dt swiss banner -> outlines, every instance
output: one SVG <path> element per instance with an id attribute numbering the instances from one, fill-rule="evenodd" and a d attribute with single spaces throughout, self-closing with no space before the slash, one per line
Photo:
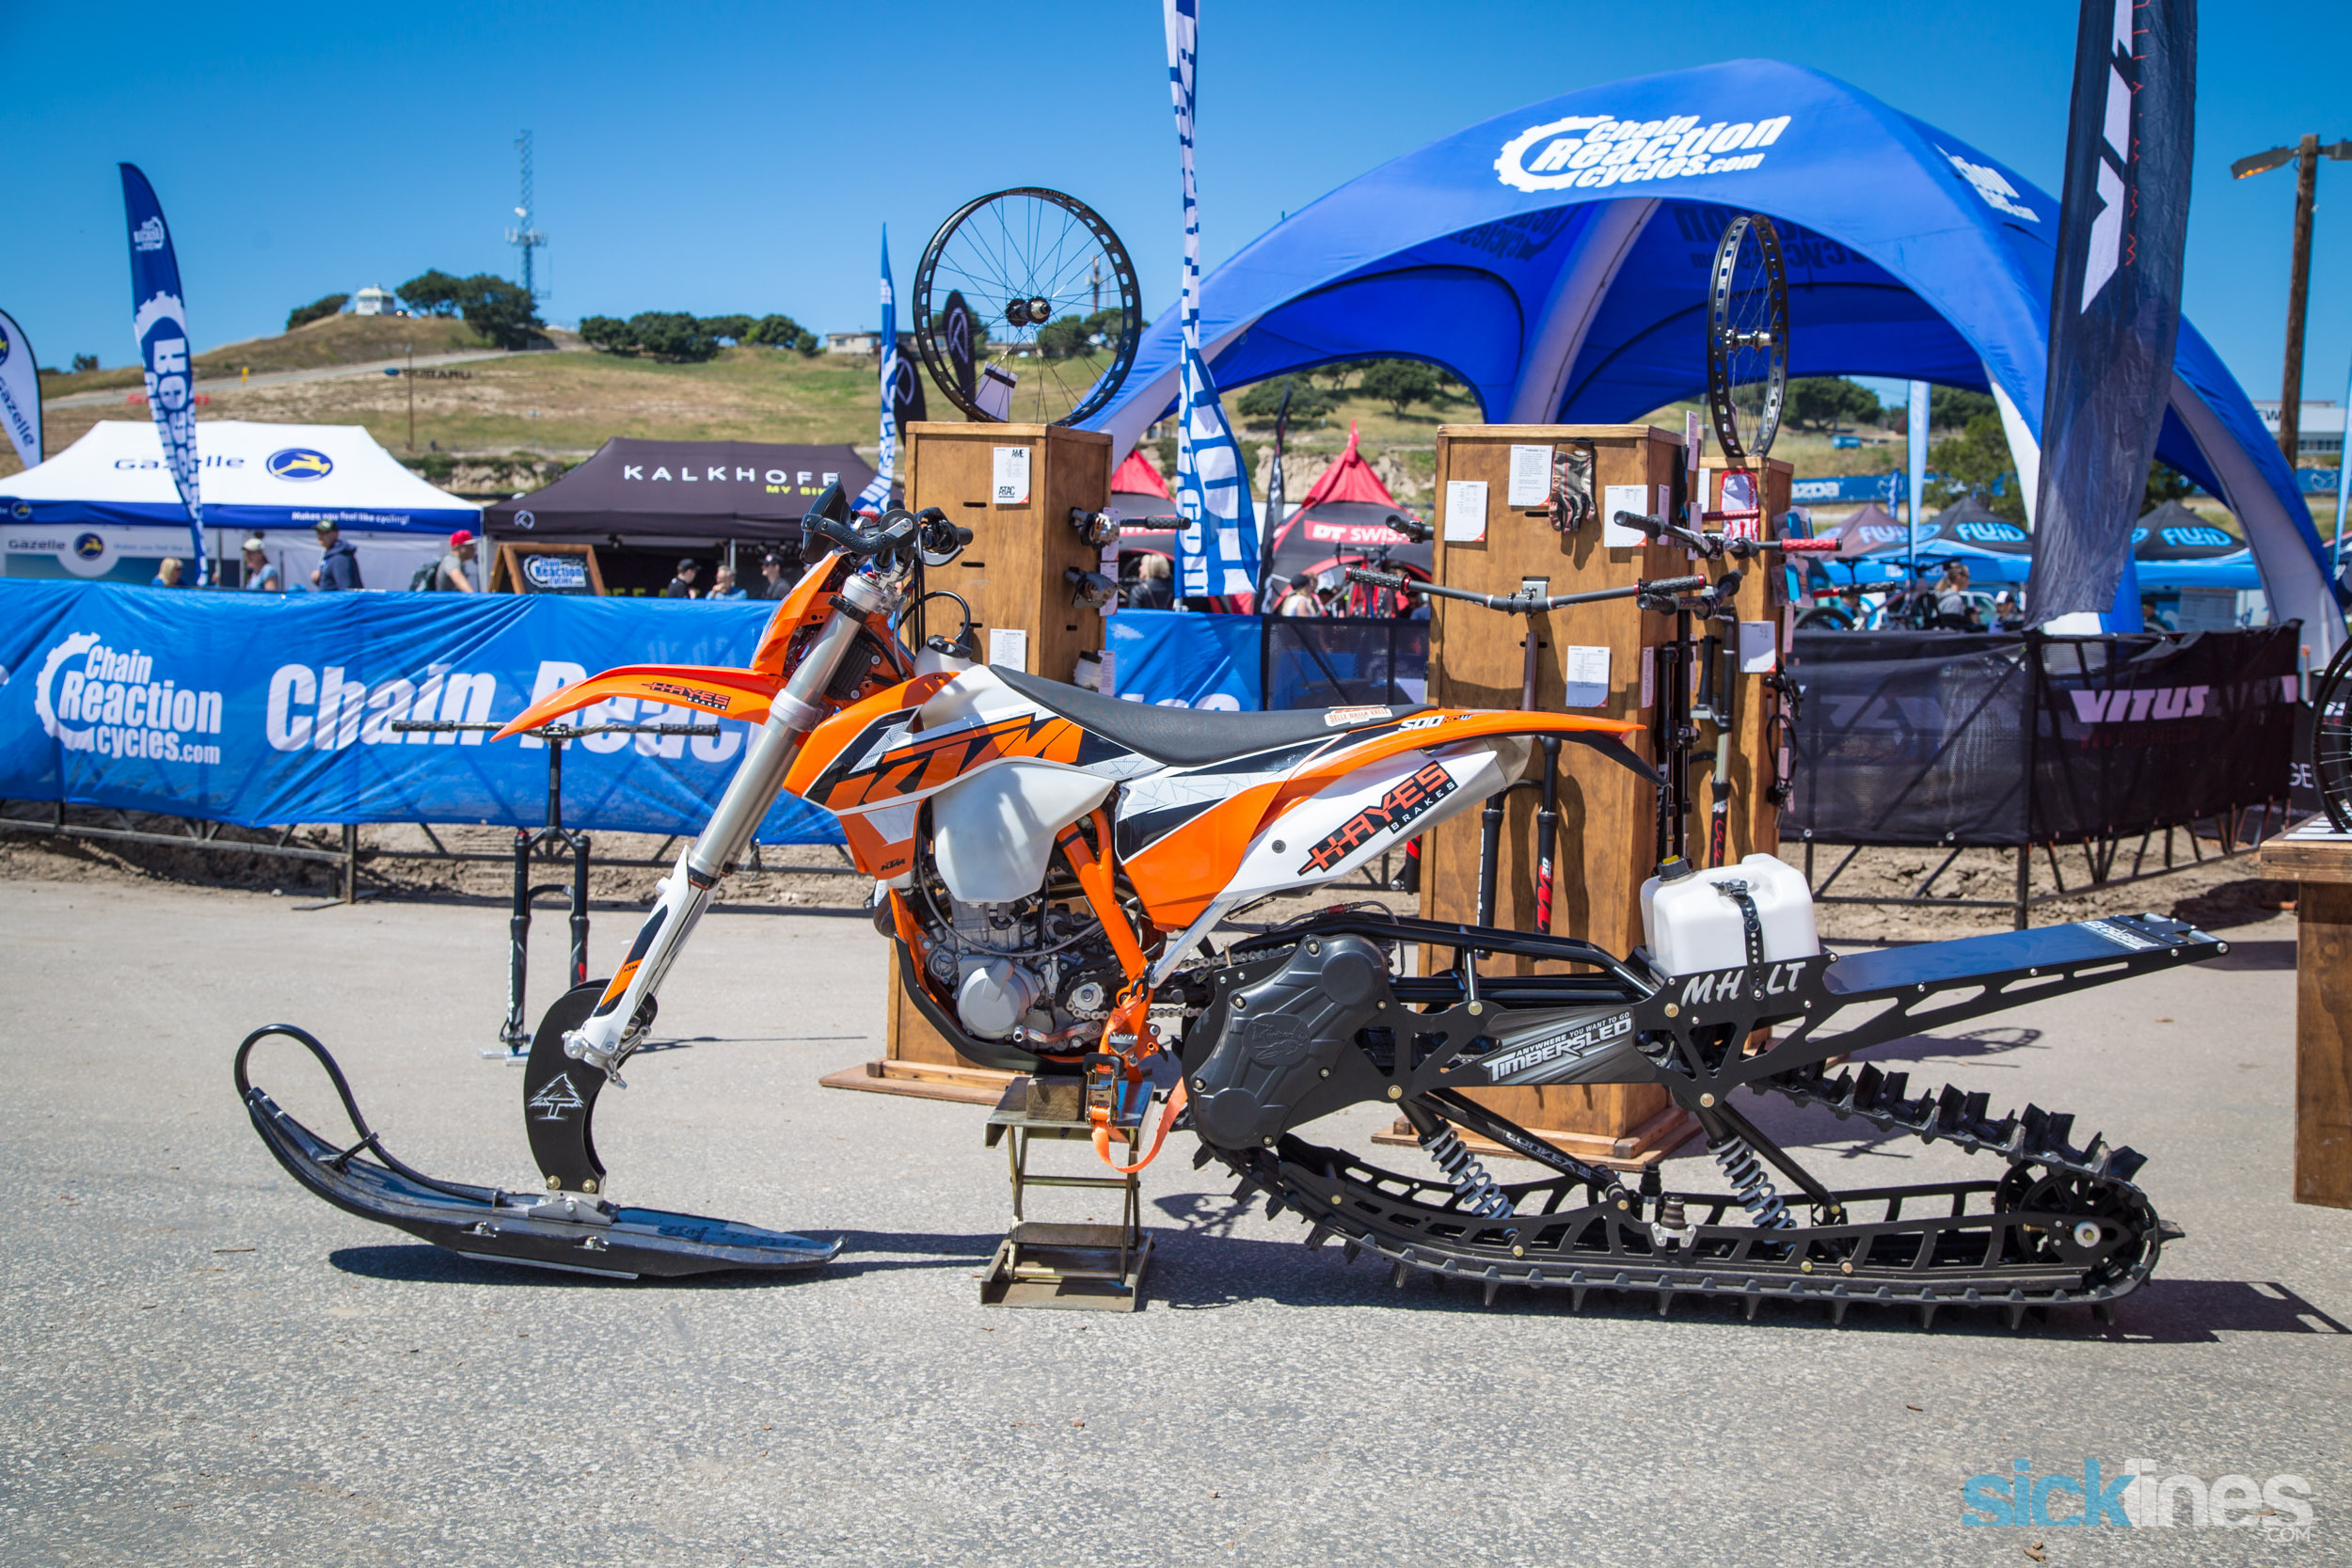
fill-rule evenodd
<path id="1" fill-rule="evenodd" d="M 194 582 L 200 585 L 210 580 L 205 555 L 194 407 L 191 345 L 174 248 L 157 198 L 142 171 L 127 162 L 119 166 L 129 233 L 135 334 L 144 372 L 148 399 L 175 485 L 188 515 Z"/>
<path id="2" fill-rule="evenodd" d="M 2139 613 L 2129 541 L 2173 380 L 2193 142 L 2195 0 L 2082 0 L 2057 265 L 2050 306 L 2049 356 L 2035 526 L 2037 546 L 2026 599 L 2037 623 L 2080 611 L 2109 614 L 2108 630 L 2138 630 Z"/>
<path id="3" fill-rule="evenodd" d="M 597 669 L 628 661 L 742 667 L 773 607 L 534 594 L 214 594 L 99 584 L 0 579 L 0 798 L 92 804 L 242 824 L 411 822 L 537 826 L 544 820 L 548 761 L 544 743 L 525 737 L 490 744 L 486 733 L 403 733 L 400 721 L 498 721 Z M 577 828 L 691 834 L 699 831 L 743 752 L 747 727 L 674 706 L 621 697 L 582 710 L 579 722 L 697 724 L 711 736 L 604 734 L 568 742 L 564 769 L 564 820 Z M 835 818 L 788 795 L 771 809 L 757 836 L 768 844 L 839 842 Z"/>

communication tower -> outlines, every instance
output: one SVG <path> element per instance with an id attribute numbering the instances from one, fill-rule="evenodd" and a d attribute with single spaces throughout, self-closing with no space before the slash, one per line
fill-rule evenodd
<path id="1" fill-rule="evenodd" d="M 532 132 L 523 130 L 516 140 L 520 157 L 520 201 L 514 210 L 517 222 L 506 230 L 505 240 L 520 251 L 518 282 L 534 304 L 547 297 L 547 293 L 536 286 L 534 279 L 533 252 L 548 243 L 545 234 L 532 224 L 533 198 Z"/>

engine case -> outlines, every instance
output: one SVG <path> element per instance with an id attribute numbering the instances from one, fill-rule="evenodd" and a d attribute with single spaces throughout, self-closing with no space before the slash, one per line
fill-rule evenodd
<path id="1" fill-rule="evenodd" d="M 1361 937 L 1344 936 L 1305 938 L 1284 956 L 1224 969 L 1215 976 L 1216 993 L 1183 1053 L 1195 1126 L 1208 1142 L 1232 1148 L 1265 1144 L 1288 1128 L 1351 1102 L 1378 1095 L 1378 1075 L 1355 1043 L 1359 1031 L 1381 1022 L 1395 1010 L 1386 956 L 1380 947 Z"/>

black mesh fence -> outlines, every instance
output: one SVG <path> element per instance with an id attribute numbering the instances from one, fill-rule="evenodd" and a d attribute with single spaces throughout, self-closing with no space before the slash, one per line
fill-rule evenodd
<path id="1" fill-rule="evenodd" d="M 1401 705 L 1426 700 L 1429 622 L 1378 618 L 1268 617 L 1263 622 L 1262 689 L 1266 709 L 1377 705 Z"/>
<path id="2" fill-rule="evenodd" d="M 2297 625 L 2176 636 L 2076 638 L 1932 632 L 1798 632 L 1790 667 L 1805 696 L 1794 740 L 1794 793 L 1783 818 L 1783 833 L 1831 843 L 1993 847 L 2143 832 L 2285 797 L 2296 704 Z"/>

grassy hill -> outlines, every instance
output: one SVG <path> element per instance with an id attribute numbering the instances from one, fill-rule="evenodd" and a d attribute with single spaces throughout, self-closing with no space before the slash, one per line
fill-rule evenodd
<path id="1" fill-rule="evenodd" d="M 488 348 L 458 318 L 360 316 L 344 314 L 326 318 L 285 334 L 228 344 L 196 356 L 199 384 L 210 391 L 210 381 L 236 378 L 243 370 L 262 372 L 365 363 L 401 356 L 411 343 L 419 356 Z M 81 372 L 41 372 L 43 397 L 142 386 L 143 372 L 135 365 Z"/>

